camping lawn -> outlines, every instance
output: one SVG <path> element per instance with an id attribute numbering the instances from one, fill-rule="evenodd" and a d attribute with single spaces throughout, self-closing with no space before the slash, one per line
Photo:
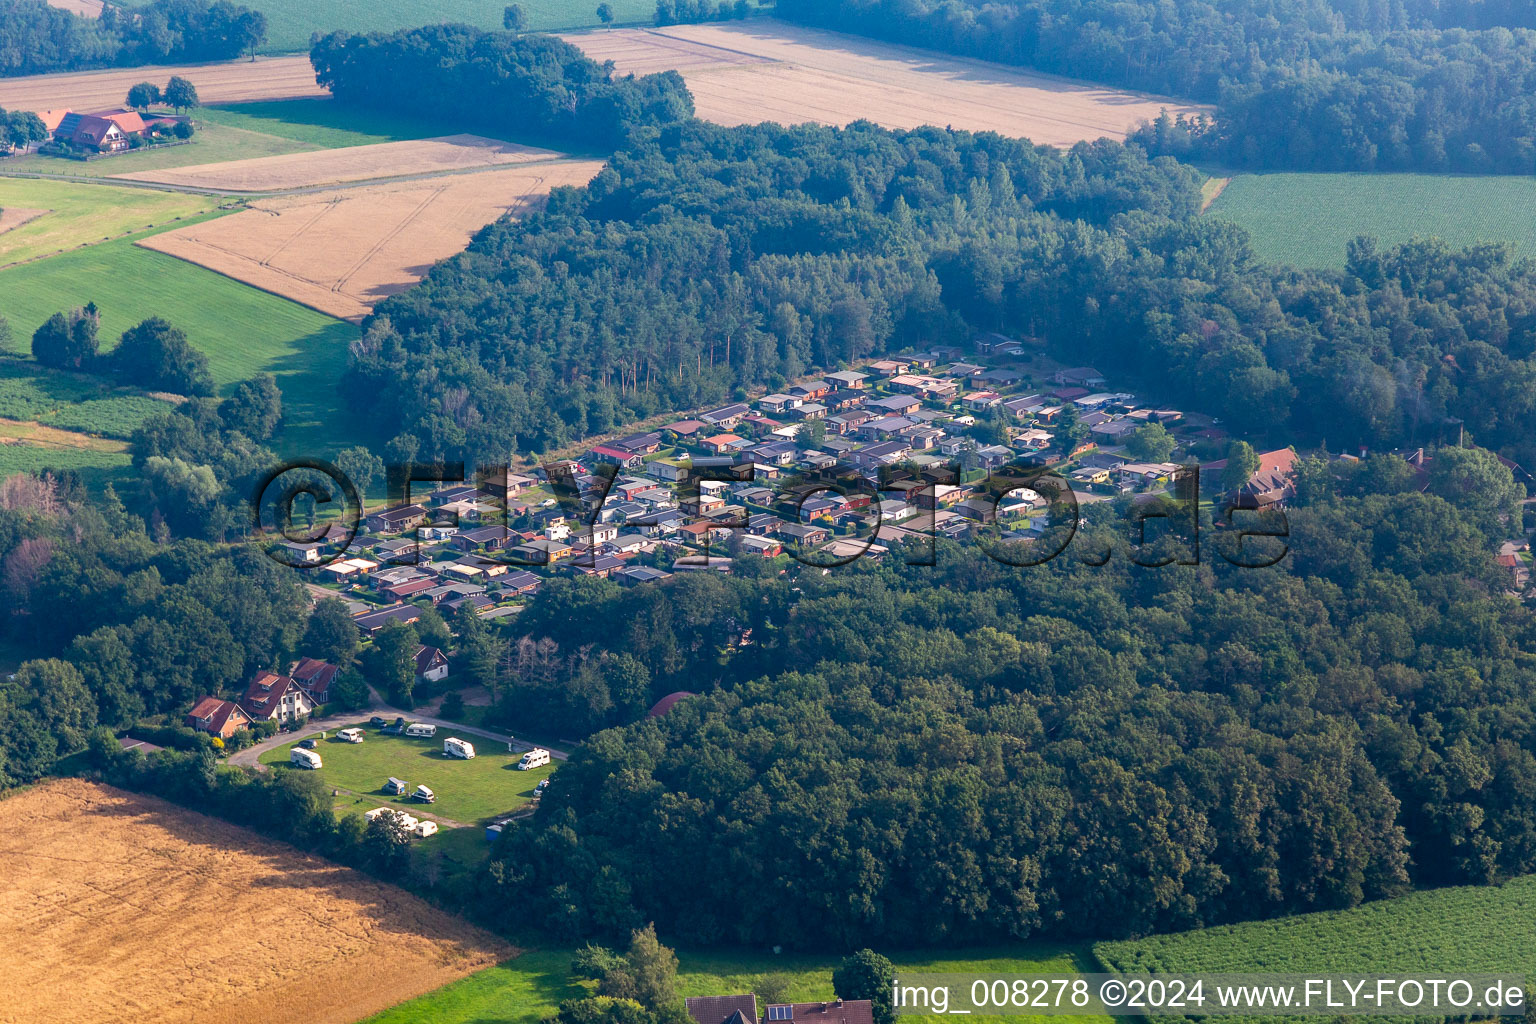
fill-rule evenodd
<path id="1" fill-rule="evenodd" d="M 456 821 L 472 823 L 516 810 L 531 801 L 536 783 L 552 774 L 556 764 L 524 772 L 514 768 L 521 754 L 509 754 L 493 740 L 465 734 L 476 747 L 477 757 L 469 760 L 450 758 L 442 752 L 443 740 L 455 733 L 440 726 L 434 738 L 388 737 L 360 722 L 366 734 L 363 744 L 351 744 L 331 737 L 318 742 L 317 750 L 325 765 L 319 772 L 326 784 L 367 796 L 356 804 L 359 813 L 388 803 L 405 809 L 420 808 Z M 427 806 L 406 797 L 388 797 L 382 789 L 390 776 L 406 780 L 412 788 L 421 783 L 436 791 L 437 801 Z M 271 765 L 287 765 L 292 742 L 262 754 L 260 762 Z"/>
<path id="2" fill-rule="evenodd" d="M 311 32 L 327 33 L 341 28 L 350 32 L 391 31 L 439 22 L 467 23 L 485 29 L 501 29 L 506 0 L 320 0 L 263 0 L 261 8 L 268 18 L 268 38 L 262 52 L 273 53 L 308 51 Z M 598 26 L 595 0 L 521 0 L 531 30 L 548 31 Z M 655 0 L 610 0 L 616 24 L 653 24 Z"/>
<path id="3" fill-rule="evenodd" d="M 33 332 L 53 313 L 95 302 L 101 313 L 100 348 L 109 352 L 123 332 L 147 318 L 160 315 L 187 333 L 191 344 L 208 356 L 212 375 L 221 389 L 261 371 L 274 373 L 284 396 L 285 431 L 271 446 L 285 454 L 325 457 L 360 441 L 339 410 L 335 384 L 345 369 L 348 345 L 359 335 L 357 327 L 172 257 L 134 246 L 130 238 L 112 241 L 0 271 L 0 307 L 10 322 L 18 349 L 25 349 Z"/>
<path id="4" fill-rule="evenodd" d="M 561 1001 L 590 993 L 590 987 L 570 976 L 569 963 L 574 950 L 553 946 L 540 948 L 370 1018 L 364 1024 L 531 1024 L 553 1014 Z M 679 950 L 678 992 L 681 996 L 713 995 L 751 991 L 762 976 L 779 973 L 787 976 L 787 998 L 794 1002 L 832 998 L 831 975 L 840 958 L 834 955 Z M 1098 969 L 1085 948 L 1025 943 L 1005 947 L 955 950 L 944 956 L 928 951 L 887 954 L 900 969 L 1013 977 L 1024 973 L 1066 976 Z M 939 1017 L 902 1017 L 913 1024 L 937 1024 Z M 1111 1024 L 1111 1017 L 1085 1017 L 1082 1024 Z M 1045 1019 L 1020 1017 L 1019 1022 Z"/>

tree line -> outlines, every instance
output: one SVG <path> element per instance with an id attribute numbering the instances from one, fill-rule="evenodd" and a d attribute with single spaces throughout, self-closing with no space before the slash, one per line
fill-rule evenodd
<path id="1" fill-rule="evenodd" d="M 38 0 L 0 0 L 0 77 L 116 66 L 135 66 L 156 63 L 222 60 L 253 52 L 266 38 L 266 19 L 262 12 L 224 0 L 157 0 L 139 7 L 106 2 L 99 17 L 85 17 Z"/>
<path id="2" fill-rule="evenodd" d="M 1134 136 L 1154 151 L 1220 161 L 1227 166 L 1329 170 L 1403 170 L 1530 173 L 1536 168 L 1536 113 L 1526 100 L 1536 83 L 1536 37 L 1529 4 L 1382 0 L 1194 0 L 1182 3 L 1028 0 L 780 0 L 775 13 L 797 22 L 1143 90 L 1217 103 L 1215 124 L 1197 119 L 1166 132 L 1146 130 Z"/>
<path id="3" fill-rule="evenodd" d="M 116 347 L 108 354 L 99 353 L 100 312 L 93 302 L 83 307 L 54 314 L 32 334 L 31 355 L 42 365 L 66 370 L 109 373 L 131 383 L 152 390 L 168 391 L 191 397 L 205 397 L 214 394 L 214 385 L 205 354 L 191 346 L 186 334 L 161 317 L 150 317 L 122 334 Z"/>
<path id="4" fill-rule="evenodd" d="M 318 79 L 341 103 L 393 112 L 408 112 L 500 138 L 522 138 L 603 153 L 619 146 L 629 131 L 642 125 L 667 124 L 693 115 L 692 99 L 679 75 L 672 71 L 644 76 L 614 76 L 611 64 L 597 64 L 575 47 L 552 36 L 483 31 L 463 25 L 432 25 L 388 34 L 352 35 L 338 31 L 315 41 L 310 56 Z"/>

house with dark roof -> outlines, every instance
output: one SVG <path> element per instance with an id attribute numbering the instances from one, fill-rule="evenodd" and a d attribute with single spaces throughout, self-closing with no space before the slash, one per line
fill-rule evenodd
<path id="1" fill-rule="evenodd" d="M 312 697 L 289 676 L 283 676 L 273 672 L 267 671 L 258 673 L 248 686 L 239 703 L 242 711 L 253 721 L 275 720 L 282 723 L 306 716 L 314 711 L 316 704 Z"/>
<path id="2" fill-rule="evenodd" d="M 685 1000 L 685 1008 L 695 1024 L 742 1024 L 737 1018 L 744 1018 L 745 1024 L 757 1024 L 757 1007 L 755 994 L 748 993 L 739 995 L 690 997 Z M 672 706 L 677 700 L 693 694 L 680 692 L 666 696 L 652 711 L 651 717 L 658 717 Z M 667 708 L 658 711 L 662 703 L 667 703 Z"/>
<path id="3" fill-rule="evenodd" d="M 184 720 L 187 727 L 227 740 L 238 730 L 248 728 L 251 720 L 235 703 L 207 695 L 197 702 Z"/>
<path id="4" fill-rule="evenodd" d="M 307 692 L 316 704 L 326 704 L 330 698 L 330 688 L 340 671 L 338 666 L 318 659 L 304 657 L 291 668 L 290 677 Z"/>
<path id="5" fill-rule="evenodd" d="M 417 647 L 414 657 L 417 682 L 438 681 L 446 677 L 450 670 L 448 659 L 441 650 L 432 646 L 422 645 Z"/>
<path id="6" fill-rule="evenodd" d="M 421 616 L 421 610 L 413 605 L 399 605 L 355 617 L 354 622 L 362 632 L 369 636 L 375 635 L 392 622 L 407 624 L 417 621 Z"/>

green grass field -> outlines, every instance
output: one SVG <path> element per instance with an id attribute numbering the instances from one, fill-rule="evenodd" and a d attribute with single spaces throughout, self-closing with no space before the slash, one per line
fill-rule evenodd
<path id="1" fill-rule="evenodd" d="M 116 478 L 130 467 L 131 459 L 127 454 L 72 448 L 40 447 L 27 444 L 13 444 L 0 441 L 0 478 L 20 472 L 39 472 L 45 470 L 77 470 L 86 486 L 96 489 Z"/>
<path id="2" fill-rule="evenodd" d="M 140 394 L 131 389 L 113 387 L 110 382 L 93 375 L 54 371 L 24 359 L 0 358 L 0 418 L 36 422 L 61 429 L 82 431 L 112 438 L 127 439 L 143 420 L 170 407 L 166 402 Z"/>
<path id="3" fill-rule="evenodd" d="M 588 989 L 569 975 L 570 949 L 551 948 L 535 950 L 368 1019 L 367 1024 L 534 1024 L 555 1011 L 560 1001 L 588 994 Z M 831 976 L 839 956 L 679 950 L 679 995 L 686 996 L 729 994 L 750 991 L 765 974 L 780 973 L 788 976 L 788 998 L 794 1002 L 833 998 Z M 943 956 L 928 952 L 886 954 L 902 969 L 941 972 L 974 972 L 1009 976 L 1025 973 L 1067 975 L 1095 969 L 1082 949 L 1030 944 L 1007 947 L 959 950 Z M 939 1017 L 903 1016 L 902 1021 L 937 1024 Z M 1111 1017 L 1082 1017 L 1083 1024 L 1109 1024 Z M 1040 1021 L 1045 1018 L 1009 1018 Z"/>
<path id="4" fill-rule="evenodd" d="M 1226 218 L 1249 230 L 1255 251 L 1264 260 L 1303 267 L 1343 268 L 1346 242 L 1360 235 L 1374 235 L 1384 244 L 1397 244 L 1418 237 L 1438 236 L 1457 246 L 1486 241 L 1514 242 L 1522 256 L 1536 257 L 1536 177 L 1477 177 L 1423 174 L 1325 174 L 1279 173 L 1262 175 L 1238 174 L 1211 204 L 1205 216 Z"/>
<path id="5" fill-rule="evenodd" d="M 1346 911 L 1317 913 L 1123 942 L 1099 943 L 1093 951 L 1109 969 L 1131 972 L 1185 973 L 1254 972 L 1424 976 L 1424 972 L 1437 972 L 1436 976 L 1478 972 L 1536 976 L 1536 876 L 1525 876 L 1498 887 L 1462 887 L 1414 893 L 1401 898 L 1365 904 Z"/>
<path id="6" fill-rule="evenodd" d="M 331 739 L 320 741 L 317 750 L 325 763 L 320 773 L 326 784 L 369 796 L 362 810 L 386 804 L 429 809 L 434 813 L 453 820 L 470 823 L 502 814 L 525 805 L 532 797 L 536 783 L 554 772 L 555 765 L 528 771 L 514 770 L 520 755 L 510 755 L 493 741 L 466 735 L 475 746 L 478 756 L 470 760 L 451 759 L 442 752 L 443 740 L 454 732 L 440 727 L 436 738 L 387 737 L 365 726 L 366 741 L 358 745 Z M 405 779 L 413 787 L 423 783 L 434 790 L 438 800 L 428 807 L 406 797 L 387 797 L 381 789 L 389 776 Z M 285 744 L 260 756 L 265 764 L 287 764 L 292 744 Z"/>
<path id="7" fill-rule="evenodd" d="M 50 211 L 0 235 L 0 267 L 154 227 L 166 227 L 217 208 L 218 198 L 144 189 L 31 179 L 0 178 L 0 208 Z"/>
<path id="8" fill-rule="evenodd" d="M 261 8 L 268 18 L 268 38 L 263 51 L 270 53 L 308 51 L 311 33 L 344 29 L 351 32 L 390 31 L 441 22 L 461 22 L 489 29 L 501 29 L 505 0 L 320 0 L 265 0 Z M 532 30 L 547 31 L 597 26 L 597 0 L 521 0 Z M 655 13 L 655 0 L 610 0 L 616 24 L 651 23 Z"/>
<path id="9" fill-rule="evenodd" d="M 202 111 L 197 113 L 198 131 L 190 144 L 123 153 L 106 159 L 84 162 L 36 154 L 9 159 L 0 164 L 0 170 L 47 174 L 103 177 L 128 173 L 301 152 L 315 148 L 280 136 L 205 121 Z"/>
<path id="10" fill-rule="evenodd" d="M 332 149 L 435 137 L 444 134 L 441 123 L 429 120 L 342 108 L 332 100 L 323 98 L 255 102 L 203 108 L 197 112 L 198 119 L 215 127 L 246 131 L 293 142 L 300 148 Z"/>
<path id="11" fill-rule="evenodd" d="M 192 344 L 208 356 L 213 377 L 221 387 L 264 370 L 276 375 L 284 395 L 285 431 L 273 446 L 288 454 L 327 455 L 359 441 L 338 410 L 334 384 L 345 368 L 348 344 L 359 335 L 357 327 L 163 254 L 136 247 L 128 240 L 117 240 L 0 271 L 0 310 L 9 320 L 20 347 L 25 348 L 33 332 L 50 314 L 94 301 L 101 310 L 101 349 L 109 352 L 124 331 L 152 315 L 161 315 L 186 332 Z"/>

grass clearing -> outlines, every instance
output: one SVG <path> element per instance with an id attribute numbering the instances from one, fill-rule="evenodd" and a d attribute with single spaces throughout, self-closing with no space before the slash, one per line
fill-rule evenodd
<path id="1" fill-rule="evenodd" d="M 53 254 L 138 231 L 168 227 L 216 209 L 220 202 L 217 198 L 141 188 L 123 187 L 34 179 L 0 178 L 0 208 L 25 208 L 50 211 L 0 234 L 0 267 Z M 0 312 L 10 315 L 9 307 L 0 307 Z"/>
<path id="2" fill-rule="evenodd" d="M 197 117 L 197 131 L 190 143 L 128 152 L 108 158 L 87 162 L 36 154 L 12 158 L 0 164 L 0 170 L 40 174 L 102 177 L 206 163 L 280 155 L 306 151 L 315 147 L 287 138 L 240 127 L 207 122 L 200 111 Z"/>
<path id="3" fill-rule="evenodd" d="M 358 745 L 330 738 L 318 742 L 317 751 L 325 762 L 320 774 L 327 784 L 367 796 L 356 804 L 359 812 L 388 804 L 408 809 L 419 808 L 456 821 L 472 823 L 518 809 L 532 800 L 534 785 L 554 772 L 555 764 L 525 772 L 513 769 L 521 754 L 509 754 L 494 741 L 466 734 L 476 748 L 477 757 L 469 760 L 452 759 L 443 753 L 443 740 L 455 733 L 440 726 L 434 738 L 387 737 L 364 724 L 365 741 Z M 387 778 L 393 776 L 407 781 L 412 788 L 423 783 L 435 791 L 438 801 L 427 806 L 406 797 L 389 797 L 381 791 Z M 264 764 L 287 765 L 293 742 L 264 753 L 260 759 Z"/>
<path id="4" fill-rule="evenodd" d="M 533 951 L 372 1017 L 365 1024 L 532 1024 L 554 1013 L 560 1001 L 589 994 L 590 988 L 572 978 L 568 969 L 573 949 L 549 948 Z M 830 976 L 841 956 L 818 954 L 781 954 L 679 950 L 678 992 L 683 996 L 714 995 L 752 991 L 764 974 L 788 975 L 788 998 L 793 1001 L 815 1001 L 834 997 Z M 1025 973 L 1068 975 L 1095 969 L 1085 949 L 1027 943 L 1011 946 L 957 950 L 943 956 L 927 951 L 888 954 L 899 968 L 922 971 L 971 972 L 1009 976 Z M 1111 1024 L 1109 1017 L 1084 1017 L 1083 1024 Z M 939 1017 L 903 1017 L 907 1021 L 937 1024 Z"/>
<path id="5" fill-rule="evenodd" d="M 1110 970 L 1140 973 L 1264 973 L 1424 976 L 1427 971 L 1446 978 L 1475 972 L 1536 976 L 1536 933 L 1530 926 L 1536 914 L 1536 876 L 1524 876 L 1500 886 L 1461 887 L 1418 892 L 1400 898 L 1369 903 L 1345 911 L 1323 912 L 1120 942 L 1098 943 L 1093 951 Z"/>
<path id="6" fill-rule="evenodd" d="M 119 388 L 97 376 L 52 370 L 29 360 L 6 358 L 0 360 L 0 418 L 35 422 L 48 427 L 78 431 L 124 440 L 148 417 L 171 408 L 169 403 L 126 388 Z"/>
<path id="7" fill-rule="evenodd" d="M 1384 245 L 1395 245 L 1419 237 L 1439 236 L 1456 247 L 1492 241 L 1515 243 L 1521 256 L 1536 257 L 1536 178 L 1409 174 L 1276 173 L 1236 175 L 1211 203 L 1206 215 L 1230 220 L 1249 230 L 1255 251 L 1263 260 L 1312 268 L 1343 268 L 1346 243 L 1360 235 L 1374 235 Z"/>
<path id="8" fill-rule="evenodd" d="M 94 301 L 100 309 L 102 350 L 109 351 L 123 332 L 150 316 L 161 315 L 186 332 L 192 344 L 208 356 L 213 377 L 220 388 L 263 371 L 274 373 L 284 394 L 285 429 L 275 448 L 287 454 L 326 455 L 360 441 L 341 415 L 334 386 L 345 368 L 348 344 L 358 336 L 357 327 L 163 254 L 140 248 L 125 238 L 0 271 L 0 308 L 9 320 L 17 339 L 28 339 L 49 315 Z"/>
<path id="9" fill-rule="evenodd" d="M 266 0 L 261 8 L 268 18 L 268 36 L 263 53 L 307 52 L 311 33 L 344 29 L 350 32 L 393 31 L 432 23 L 453 22 L 470 24 L 485 29 L 501 29 L 505 0 L 297 0 Z M 531 30 L 545 31 L 599 26 L 593 0 L 522 0 Z M 655 12 L 655 0 L 610 0 L 616 24 L 652 24 Z"/>
<path id="10" fill-rule="evenodd" d="M 371 111 L 345 108 L 330 99 L 295 99 L 235 104 L 199 109 L 197 119 L 217 127 L 243 130 L 289 140 L 307 146 L 327 149 L 431 138 L 444 134 L 442 122 L 405 116 L 395 116 Z"/>

